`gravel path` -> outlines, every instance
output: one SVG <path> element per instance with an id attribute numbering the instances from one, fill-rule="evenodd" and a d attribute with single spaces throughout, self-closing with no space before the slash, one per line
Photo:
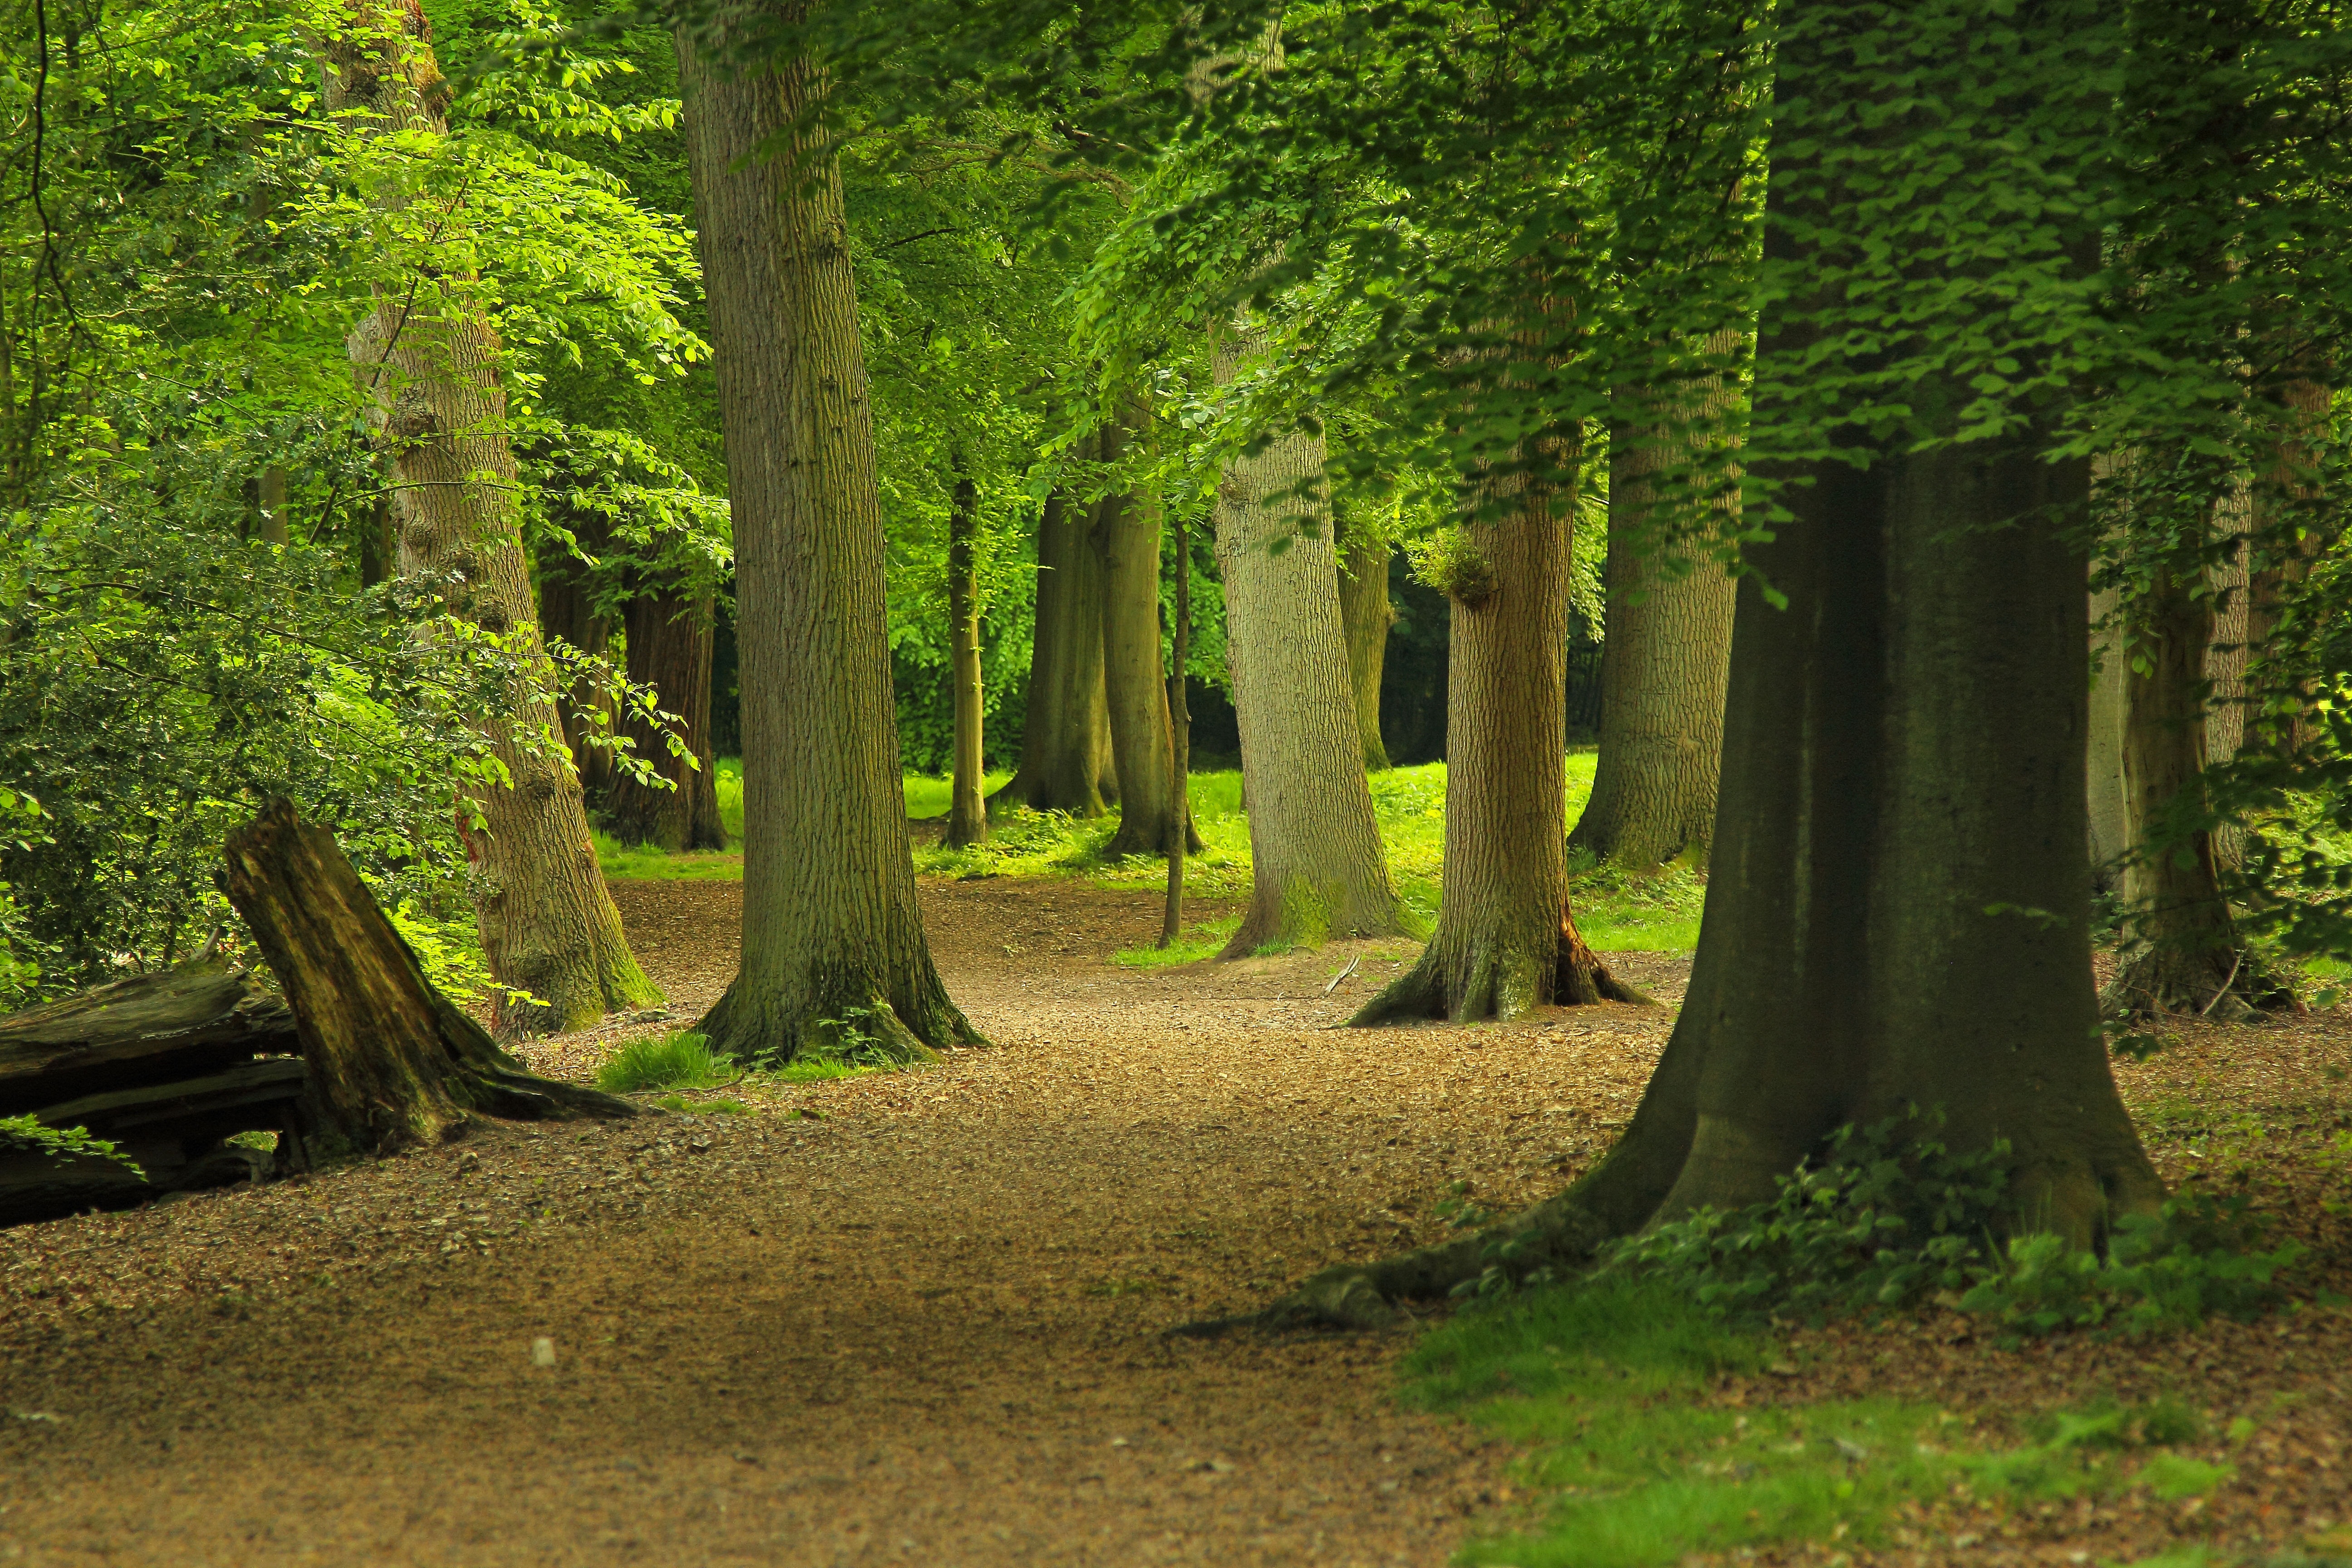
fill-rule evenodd
<path id="1" fill-rule="evenodd" d="M 940 1069 L 760 1094 L 748 1116 L 662 1116 L 596 1130 L 496 1128 L 463 1143 L 283 1184 L 0 1233 L 0 1563 L 24 1563 L 782 1564 L 1434 1564 L 1513 1511 L 1505 1450 L 1457 1424 L 1410 1415 L 1389 1397 L 1408 1338 L 1168 1342 L 1160 1330 L 1260 1300 L 1324 1262 L 1436 1237 L 1455 1184 L 1496 1209 L 1557 1189 L 1628 1117 L 1669 1023 L 1667 1009 L 1592 1008 L 1505 1028 L 1326 1031 L 1411 953 L 1407 943 L 1348 943 L 1285 959 L 1139 973 L 1103 962 L 1156 931 L 1153 901 L 1072 884 L 998 880 L 925 886 L 926 915 L 948 984 L 994 1047 L 955 1054 Z M 739 884 L 616 883 L 637 950 L 686 1017 L 714 998 L 732 972 Z M 543 1046 L 541 1068 L 584 1075 L 624 1029 Z M 1671 998 L 1681 966 L 1633 955 L 1628 976 Z"/>

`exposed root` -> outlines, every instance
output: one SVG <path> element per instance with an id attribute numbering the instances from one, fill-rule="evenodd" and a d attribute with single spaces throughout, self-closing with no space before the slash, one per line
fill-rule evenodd
<path id="1" fill-rule="evenodd" d="M 2189 949 L 2158 943 L 2127 954 L 2101 996 L 2101 1013 L 2111 1019 L 2139 1019 L 2183 1016 L 2228 1022 L 2244 1021 L 2262 1012 L 2303 1010 L 2292 985 L 2275 973 L 2251 950 L 2241 948 Z"/>
<path id="2" fill-rule="evenodd" d="M 1519 1017 L 1547 999 L 1538 982 L 1549 979 L 1549 1000 L 1568 1006 L 1608 1002 L 1654 1006 L 1655 1000 L 1615 977 L 1579 934 L 1569 906 L 1562 903 L 1559 941 L 1550 975 L 1541 975 L 1541 955 L 1516 955 L 1482 943 L 1472 945 L 1465 960 L 1457 946 L 1433 940 L 1412 968 L 1374 994 L 1347 1022 L 1352 1027 L 1376 1026 L 1404 1019 L 1446 1017 L 1462 1024 L 1490 1017 L 1505 1023 Z M 1455 970 L 1465 970 L 1457 985 Z"/>
<path id="3" fill-rule="evenodd" d="M 1565 1005 L 1592 1005 L 1606 1001 L 1642 1005 L 1657 1005 L 1654 998 L 1615 977 L 1581 937 L 1574 922 L 1570 902 L 1563 900 L 1560 914 L 1559 953 L 1552 988 L 1554 1003 Z"/>

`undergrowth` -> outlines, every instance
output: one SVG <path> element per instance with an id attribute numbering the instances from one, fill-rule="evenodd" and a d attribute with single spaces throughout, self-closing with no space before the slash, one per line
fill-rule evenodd
<path id="1" fill-rule="evenodd" d="M 92 1157 L 112 1161 L 124 1166 L 143 1179 L 145 1172 L 113 1142 L 94 1137 L 81 1127 L 59 1128 L 43 1123 L 32 1114 L 0 1117 L 0 1156 L 36 1155 L 58 1161 L 76 1157 Z"/>
<path id="2" fill-rule="evenodd" d="M 1932 1404 L 1885 1398 L 1743 1406 L 1744 1394 L 1716 1394 L 1720 1379 L 1788 1371 L 1765 1330 L 1700 1303 L 1672 1276 L 1611 1270 L 1580 1281 L 1520 1294 L 1433 1330 L 1406 1361 L 1405 1401 L 1425 1409 L 1454 1411 L 1536 1452 L 1519 1464 L 1521 1479 L 1551 1498 L 1539 1518 L 1518 1532 L 1472 1543 L 1464 1561 L 1529 1568 L 1638 1568 L 1680 1563 L 1686 1555 L 1802 1542 L 1891 1547 L 1909 1527 L 1936 1528 L 1938 1511 L 1986 1499 L 2112 1498 L 2138 1488 L 2168 1501 L 2203 1494 L 2231 1477 L 2229 1466 L 2179 1450 L 2207 1438 L 2200 1417 L 2174 1400 L 2046 1412 L 2026 1423 L 2022 1446 L 1991 1447 L 1969 1422 Z"/>
<path id="3" fill-rule="evenodd" d="M 596 1084 L 607 1092 L 621 1093 L 728 1088 L 747 1082 L 801 1084 L 845 1079 L 900 1065 L 886 1058 L 856 1028 L 839 1030 L 843 1044 L 827 1051 L 808 1052 L 784 1064 L 741 1063 L 730 1055 L 714 1051 L 704 1035 L 683 1032 L 628 1041 L 597 1070 Z M 686 1109 L 730 1115 L 745 1108 L 731 1100 L 688 1104 L 673 1093 L 656 1102 L 674 1110 Z"/>

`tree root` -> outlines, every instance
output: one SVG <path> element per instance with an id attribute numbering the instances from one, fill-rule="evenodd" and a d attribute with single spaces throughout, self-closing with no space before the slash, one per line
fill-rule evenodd
<path id="1" fill-rule="evenodd" d="M 1553 986 L 1553 999 L 1557 1005 L 1592 1005 L 1606 1001 L 1642 1005 L 1657 1005 L 1654 998 L 1617 978 L 1583 941 L 1575 924 L 1570 903 L 1564 900 L 1561 906 L 1559 952 Z"/>
<path id="2" fill-rule="evenodd" d="M 2301 1012 L 2304 1006 L 2291 984 L 2273 972 L 2249 948 L 2220 948 L 2201 952 L 2152 944 L 2126 955 L 2100 998 L 2101 1014 L 2111 1019 L 2145 1019 L 2169 1016 L 2207 1017 L 2221 1022 L 2242 1022 L 2262 1012 Z"/>
<path id="3" fill-rule="evenodd" d="M 1464 960 L 1446 943 L 1433 940 L 1413 967 L 1375 994 L 1348 1021 L 1347 1027 L 1372 1027 L 1408 1018 L 1448 1017 L 1460 1024 L 1491 1016 L 1506 1023 L 1520 1016 L 1542 1001 L 1530 963 L 1481 944 L 1474 946 L 1466 961 L 1468 970 L 1456 989 L 1452 971 Z M 1608 1002 L 1655 1006 L 1654 999 L 1616 977 L 1580 936 L 1568 902 L 1562 902 L 1557 951 L 1549 980 L 1549 1001 L 1561 1005 L 1585 1005 Z"/>

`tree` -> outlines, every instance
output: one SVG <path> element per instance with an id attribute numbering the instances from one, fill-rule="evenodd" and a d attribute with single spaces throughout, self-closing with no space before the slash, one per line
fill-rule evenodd
<path id="1" fill-rule="evenodd" d="M 726 39 L 680 26 L 677 43 L 728 454 L 736 545 L 745 774 L 745 916 L 740 973 L 701 1026 L 714 1047 L 746 1060 L 788 1060 L 805 1052 L 873 1050 L 903 1061 L 979 1038 L 939 982 L 919 920 L 898 772 L 896 722 L 885 633 L 884 540 L 840 175 L 823 121 L 826 88 L 822 71 L 803 57 L 737 67 Z"/>
<path id="2" fill-rule="evenodd" d="M 958 479 L 952 501 L 947 568 L 953 693 L 953 752 L 951 800 L 944 841 L 952 848 L 985 841 L 988 826 L 983 793 L 983 713 L 979 575 L 975 555 L 978 503 L 977 486 L 966 476 Z"/>
<path id="3" fill-rule="evenodd" d="M 1502 481 L 1503 495 L 1486 497 L 1442 552 L 1450 617 L 1444 893 L 1436 930 L 1416 963 L 1366 1004 L 1349 1022 L 1361 1026 L 1412 1015 L 1511 1020 L 1547 1002 L 1647 1001 L 1614 978 L 1578 935 L 1569 911 L 1564 843 L 1564 710 L 1573 498 L 1557 495 L 1545 479 L 1521 472 Z"/>
<path id="4" fill-rule="evenodd" d="M 651 843 L 672 852 L 724 849 L 727 840 L 716 794 L 716 761 L 711 740 L 710 715 L 716 598 L 711 589 L 672 585 L 643 585 L 625 609 L 626 675 L 631 686 L 649 688 L 677 718 L 675 733 L 634 705 L 625 710 L 620 731 L 654 775 L 650 779 L 618 773 L 606 791 L 605 815 L 616 837 L 627 844 Z"/>
<path id="5" fill-rule="evenodd" d="M 1381 731 L 1380 703 L 1387 639 L 1397 616 L 1391 602 L 1388 575 L 1392 549 L 1390 539 L 1367 519 L 1334 506 L 1341 550 L 1339 571 L 1341 619 L 1348 655 L 1351 694 L 1365 769 L 1377 773 L 1391 766 Z"/>
<path id="6" fill-rule="evenodd" d="M 1020 762 L 1013 777 L 989 797 L 992 809 L 1015 805 L 1089 818 L 1104 815 L 1106 796 L 1117 795 L 1103 665 L 1102 559 L 1089 541 L 1091 522 L 1087 510 L 1057 490 L 1047 497 L 1037 530 L 1037 579 L 1028 700 Z"/>
<path id="7" fill-rule="evenodd" d="M 478 818 L 464 833 L 468 855 L 484 879 L 477 907 L 483 949 L 505 992 L 499 1020 L 506 1033 L 583 1027 L 611 1012 L 662 1000 L 634 959 L 593 855 L 579 776 L 566 751 L 548 739 L 563 734 L 548 666 L 535 655 L 541 634 L 514 497 L 518 472 L 508 436 L 502 344 L 460 275 L 434 272 L 431 258 L 418 258 L 409 289 L 383 288 L 348 341 L 352 366 L 371 393 L 369 416 L 384 455 L 403 575 L 435 581 L 477 626 L 523 649 L 531 671 L 512 692 L 513 719 L 493 743 L 509 782 L 483 790 L 462 807 Z M 326 100 L 369 138 L 446 134 L 446 89 L 421 10 L 378 7 L 327 41 Z M 381 200 L 405 201 L 396 186 Z"/>
<path id="8" fill-rule="evenodd" d="M 1601 729 L 1592 791 L 1569 840 L 1570 847 L 1638 870 L 1706 847 L 1714 822 L 1735 595 L 1733 579 L 1717 561 L 1703 556 L 1677 573 L 1654 558 L 1666 531 L 1647 514 L 1660 504 L 1651 476 L 1689 459 L 1668 434 L 1646 426 L 1635 413 L 1612 427 L 1610 445 L 1609 546 L 1604 572 L 1605 621 Z M 1718 377 L 1707 388 L 1712 405 L 1692 410 L 1694 422 L 1707 426 L 1727 414 L 1731 393 Z M 1736 521 L 1737 489 L 1727 492 L 1724 503 Z M 1717 353 L 1735 353 L 1737 343 L 1717 343 Z M 1668 493 L 1685 496 L 1697 487 L 1685 485 Z"/>
<path id="9" fill-rule="evenodd" d="M 1217 490 L 1216 541 L 1224 595 L 1234 706 L 1239 723 L 1253 856 L 1253 901 L 1223 955 L 1244 956 L 1265 945 L 1318 942 L 1328 937 L 1374 936 L 1405 931 L 1410 922 L 1391 879 L 1366 779 L 1339 617 L 1337 561 L 1324 498 L 1323 437 L 1292 427 L 1228 464 Z M 1216 383 L 1227 387 L 1267 353 L 1263 327 L 1244 319 L 1217 333 L 1213 348 Z"/>
<path id="10" fill-rule="evenodd" d="M 1165 854 L 1171 823 L 1182 809 L 1174 763 L 1167 686 L 1162 677 L 1160 605 L 1161 510 L 1156 496 L 1140 488 L 1118 487 L 1106 493 L 1096 507 L 1095 544 L 1102 561 L 1101 635 L 1108 725 L 1119 795 L 1120 826 L 1104 852 L 1111 857 Z M 1130 403 L 1103 434 L 1103 458 L 1115 467 L 1128 440 L 1145 437 L 1141 411 Z M 1198 846 L 1188 818 L 1182 820 L 1188 843 Z"/>

